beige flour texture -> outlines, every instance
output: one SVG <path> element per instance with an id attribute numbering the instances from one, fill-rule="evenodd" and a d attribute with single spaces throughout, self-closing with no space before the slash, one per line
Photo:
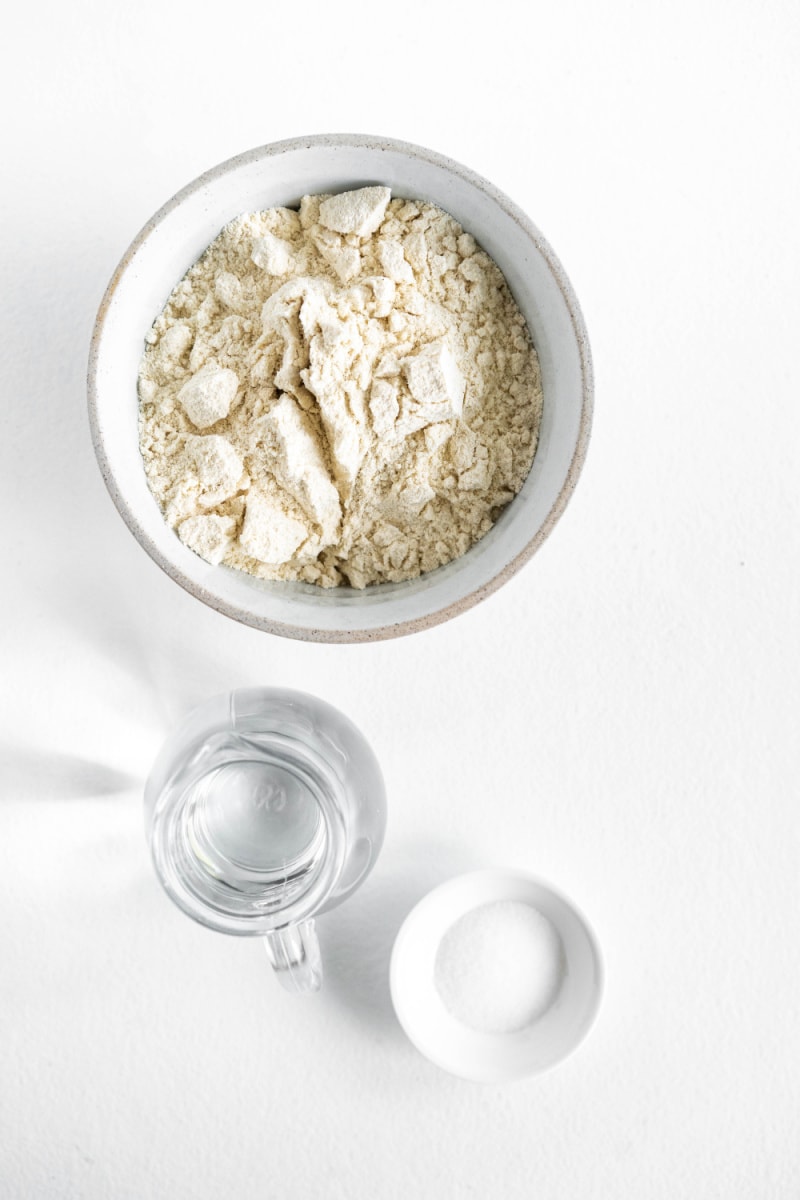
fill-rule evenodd
<path id="1" fill-rule="evenodd" d="M 497 266 L 452 217 L 430 204 L 390 198 L 389 188 L 374 187 L 337 195 L 304 197 L 298 211 L 280 208 L 240 216 L 227 225 L 174 290 L 148 336 L 139 378 L 140 444 L 150 489 L 183 542 L 202 557 L 265 578 L 357 587 L 409 579 L 451 561 L 484 535 L 524 482 L 534 455 L 542 405 L 539 364 L 524 321 Z"/>

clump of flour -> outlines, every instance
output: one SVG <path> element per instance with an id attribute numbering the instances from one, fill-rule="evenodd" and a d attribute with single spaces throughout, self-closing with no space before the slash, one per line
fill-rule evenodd
<path id="1" fill-rule="evenodd" d="M 332 196 L 304 196 L 298 211 L 280 208 L 241 216 L 227 225 L 173 291 L 149 334 L 139 376 L 140 444 L 150 489 L 182 542 L 210 563 L 222 563 L 264 578 L 358 587 L 412 578 L 458 557 L 484 535 L 524 482 L 534 456 L 542 404 L 538 361 L 525 322 L 498 267 L 453 218 L 431 204 L 392 199 L 388 187 L 369 187 Z"/>

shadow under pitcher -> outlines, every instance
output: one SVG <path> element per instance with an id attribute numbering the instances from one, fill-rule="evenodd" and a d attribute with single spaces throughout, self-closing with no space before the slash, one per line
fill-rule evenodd
<path id="1" fill-rule="evenodd" d="M 385 788 L 379 764 L 364 737 L 347 717 L 319 698 L 287 689 L 251 688 L 216 696 L 191 712 L 173 732 L 155 760 L 145 788 L 146 830 L 157 875 L 169 896 L 186 914 L 209 928 L 229 934 L 263 937 L 271 963 L 285 987 L 294 992 L 315 991 L 321 986 L 322 970 L 313 917 L 341 903 L 360 885 L 373 866 L 382 845 L 386 821 Z"/>

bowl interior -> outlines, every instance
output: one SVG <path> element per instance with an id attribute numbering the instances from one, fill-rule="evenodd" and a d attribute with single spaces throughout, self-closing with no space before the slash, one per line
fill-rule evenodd
<path id="1" fill-rule="evenodd" d="M 170 201 L 141 232 L 121 263 L 100 309 L 90 365 L 90 412 L 98 458 L 110 492 L 131 530 L 158 564 L 195 596 L 230 616 L 263 629 L 311 640 L 364 640 L 409 632 L 449 617 L 495 589 L 537 548 L 562 510 L 578 474 L 588 431 L 590 396 L 588 352 L 580 314 L 561 268 L 533 226 L 513 204 L 473 173 L 431 152 L 403 144 L 352 137 L 298 139 L 250 152 L 205 174 Z M 337 191 L 378 183 L 390 186 L 394 195 L 430 201 L 451 213 L 498 263 L 529 326 L 541 363 L 544 403 L 537 453 L 525 485 L 489 533 L 461 558 L 415 580 L 358 591 L 343 587 L 325 590 L 306 584 L 263 581 L 226 567 L 209 565 L 186 548 L 165 522 L 147 486 L 138 446 L 137 377 L 146 334 L 175 285 L 227 222 L 240 213 L 276 206 L 296 206 L 304 194 Z"/>

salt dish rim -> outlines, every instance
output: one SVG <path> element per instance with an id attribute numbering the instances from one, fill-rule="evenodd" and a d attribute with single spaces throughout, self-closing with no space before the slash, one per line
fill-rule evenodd
<path id="1" fill-rule="evenodd" d="M 597 937 L 584 914 L 573 901 L 548 881 L 527 871 L 509 868 L 486 868 L 453 877 L 428 892 L 407 915 L 395 939 L 390 962 L 390 992 L 395 1014 L 406 1035 L 418 1051 L 435 1065 L 451 1074 L 475 1083 L 507 1083 L 545 1073 L 569 1057 L 586 1038 L 597 1017 L 604 988 L 604 971 L 602 955 Z M 460 1051 L 450 1055 L 431 1040 L 432 1001 L 436 991 L 432 979 L 420 982 L 421 939 L 430 931 L 432 921 L 437 929 L 442 906 L 457 890 L 463 893 L 460 904 L 451 910 L 441 936 L 462 916 L 485 904 L 501 899 L 519 900 L 521 887 L 547 894 L 571 914 L 580 927 L 593 962 L 593 988 L 586 996 L 584 1015 L 570 1042 L 543 1065 L 533 1065 L 525 1059 L 525 1050 L 530 1046 L 525 1030 L 489 1035 L 470 1029 L 448 1014 L 446 1019 L 459 1027 Z M 505 1051 L 487 1061 L 486 1046 L 491 1043 Z M 440 1022 L 444 1008 L 443 1003 L 438 997 L 432 1002 L 437 1006 L 436 1019 Z M 507 1054 L 509 1047 L 516 1051 L 514 1066 L 509 1068 Z M 568 960 L 564 974 L 570 974 Z M 540 911 L 532 901 L 528 901 L 535 910 Z"/>

